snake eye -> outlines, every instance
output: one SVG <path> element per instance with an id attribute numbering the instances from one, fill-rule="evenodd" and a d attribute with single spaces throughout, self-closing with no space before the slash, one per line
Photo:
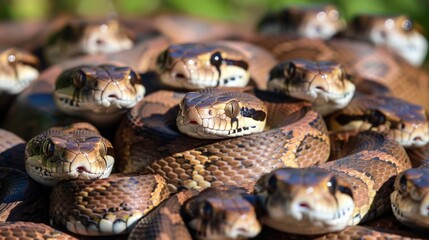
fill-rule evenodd
<path id="1" fill-rule="evenodd" d="M 158 68 L 162 71 L 167 67 L 169 57 L 168 59 L 168 49 L 164 51 L 158 56 L 156 63 Z"/>
<path id="2" fill-rule="evenodd" d="M 336 191 L 337 191 L 337 187 L 338 185 L 336 177 L 332 177 L 327 183 L 328 188 L 330 193 L 333 195 L 335 195 Z"/>
<path id="3" fill-rule="evenodd" d="M 43 154 L 47 157 L 49 157 L 53 156 L 55 149 L 55 144 L 49 139 L 50 140 L 46 140 L 43 144 L 42 148 Z"/>
<path id="4" fill-rule="evenodd" d="M 405 124 L 403 122 L 399 122 L 398 124 L 397 122 L 396 128 L 400 130 L 403 130 L 405 128 Z"/>
<path id="5" fill-rule="evenodd" d="M 80 88 L 83 87 L 86 81 L 86 77 L 85 73 L 82 72 L 82 71 L 78 71 L 74 73 L 73 76 L 72 82 L 73 84 L 76 88 Z"/>
<path id="6" fill-rule="evenodd" d="M 278 181 L 275 175 L 273 175 L 268 179 L 267 186 L 268 193 L 272 194 L 275 190 L 276 192 L 277 186 L 277 181 Z"/>
<path id="7" fill-rule="evenodd" d="M 237 117 L 240 111 L 238 102 L 235 100 L 231 100 L 233 101 L 228 102 L 225 107 L 225 113 L 229 118 L 233 118 Z"/>
<path id="8" fill-rule="evenodd" d="M 212 54 L 210 58 L 210 64 L 216 67 L 219 67 L 222 63 L 223 60 L 220 52 L 216 52 Z"/>
<path id="9" fill-rule="evenodd" d="M 350 188 L 345 186 L 338 186 L 338 190 L 342 193 L 347 195 L 351 197 L 352 198 L 353 198 L 353 194 Z"/>
<path id="10" fill-rule="evenodd" d="M 411 30 L 413 25 L 411 20 L 408 19 L 406 20 L 402 23 L 402 30 L 403 28 L 406 32 L 407 31 Z"/>
<path id="11" fill-rule="evenodd" d="M 295 76 L 296 72 L 296 67 L 294 63 L 290 62 L 287 67 L 286 71 L 288 78 L 293 78 Z"/>
<path id="12" fill-rule="evenodd" d="M 402 174 L 402 175 L 399 180 L 399 189 L 398 189 L 401 193 L 405 193 L 407 189 L 407 180 L 405 174 Z"/>
<path id="13" fill-rule="evenodd" d="M 205 202 L 202 207 L 201 210 L 201 214 L 204 219 L 211 219 L 213 215 L 214 211 L 214 209 L 212 205 L 208 202 Z"/>
<path id="14" fill-rule="evenodd" d="M 383 113 L 378 110 L 370 110 L 366 115 L 365 113 L 364 119 L 370 123 L 371 125 L 375 126 L 379 126 L 385 123 L 386 121 L 386 117 Z"/>
<path id="15" fill-rule="evenodd" d="M 109 156 L 114 156 L 114 152 L 113 148 L 110 143 L 106 142 L 105 140 L 101 140 L 100 143 L 99 148 L 100 156 L 104 156 L 102 157 Z"/>
<path id="16" fill-rule="evenodd" d="M 346 80 L 347 78 L 347 76 L 344 68 L 341 68 L 340 72 L 338 77 L 339 77 L 340 80 Z"/>
<path id="17" fill-rule="evenodd" d="M 139 76 L 132 70 L 131 69 L 128 77 L 128 78 L 130 82 L 131 85 L 135 85 L 137 82 L 139 78 Z"/>

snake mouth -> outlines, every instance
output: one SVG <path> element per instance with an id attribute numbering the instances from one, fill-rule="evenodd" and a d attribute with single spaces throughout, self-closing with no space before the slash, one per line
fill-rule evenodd
<path id="1" fill-rule="evenodd" d="M 354 205 L 344 206 L 332 212 L 320 211 L 312 207 L 308 203 L 304 202 L 299 204 L 295 210 L 291 209 L 288 214 L 286 214 L 279 218 L 272 217 L 273 214 L 265 218 L 264 221 L 268 226 L 281 231 L 296 234 L 322 234 L 334 231 L 339 231 L 350 225 L 352 225 L 354 220 L 352 216 L 354 208 Z M 280 212 L 285 210 L 276 210 Z"/>

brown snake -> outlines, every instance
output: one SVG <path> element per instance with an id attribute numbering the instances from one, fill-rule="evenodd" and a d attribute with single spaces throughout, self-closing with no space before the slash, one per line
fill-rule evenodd
<path id="1" fill-rule="evenodd" d="M 393 178 L 400 172 L 411 167 L 409 159 L 404 149 L 393 139 L 381 134 L 373 132 L 364 132 L 356 135 L 342 134 L 332 135 L 333 148 L 331 152 L 333 161 L 319 164 L 315 167 L 307 169 L 281 169 L 271 172 L 260 179 L 255 187 L 257 194 L 263 198 L 263 205 L 267 212 L 264 222 L 271 227 L 282 231 L 301 234 L 319 234 L 343 229 L 346 225 L 355 225 L 361 222 L 369 220 L 389 210 L 388 205 L 388 196 L 391 191 Z"/>

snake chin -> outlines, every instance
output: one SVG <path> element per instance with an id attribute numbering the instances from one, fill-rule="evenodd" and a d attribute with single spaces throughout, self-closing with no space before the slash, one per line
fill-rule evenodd
<path id="1" fill-rule="evenodd" d="M 262 132 L 264 129 L 259 126 L 251 126 L 228 130 L 214 129 L 195 124 L 194 125 L 192 121 L 188 124 L 178 125 L 179 131 L 185 134 L 195 138 L 206 139 L 221 139 L 248 135 L 253 133 Z"/>
<path id="2" fill-rule="evenodd" d="M 99 220 L 99 222 L 91 221 L 84 223 L 80 221 L 75 219 L 70 219 L 73 221 L 66 221 L 66 229 L 74 233 L 86 236 L 104 236 L 124 234 L 130 231 L 137 223 L 143 215 L 140 211 L 130 214 L 130 215 L 126 221 L 116 219 L 112 220 L 104 219 Z"/>
<path id="3" fill-rule="evenodd" d="M 31 178 L 41 184 L 48 186 L 53 186 L 62 181 L 77 179 L 82 179 L 93 180 L 101 178 L 107 178 L 110 174 L 113 168 L 114 158 L 111 156 L 107 156 L 105 159 L 106 165 L 106 169 L 103 171 L 90 171 L 87 167 L 83 166 L 77 166 L 71 171 L 63 171 L 61 172 L 51 171 L 45 167 L 38 163 L 40 158 L 36 157 L 32 157 L 27 159 L 25 166 L 27 172 Z"/>
<path id="4" fill-rule="evenodd" d="M 316 204 L 304 203 L 299 204 L 273 205 L 268 209 L 268 216 L 264 218 L 263 222 L 268 226 L 277 230 L 289 233 L 298 234 L 322 234 L 341 230 L 348 226 L 353 225 L 353 213 L 355 206 L 353 199 L 347 196 L 339 196 L 337 201 L 339 204 L 336 209 L 330 211 L 321 207 Z"/>
<path id="5" fill-rule="evenodd" d="M 30 66 L 21 66 L 15 71 L 20 73 L 19 74 L 14 76 L 9 75 L 5 73 L 0 73 L 0 80 L 1 84 L 0 93 L 14 94 L 18 94 L 19 93 L 29 86 L 31 82 L 38 78 L 39 74 L 38 70 Z"/>

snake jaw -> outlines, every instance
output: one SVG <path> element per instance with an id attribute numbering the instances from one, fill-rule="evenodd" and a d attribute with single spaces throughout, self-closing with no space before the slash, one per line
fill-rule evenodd
<path id="1" fill-rule="evenodd" d="M 336 206 L 337 209 L 333 211 L 327 210 L 324 206 L 319 207 L 318 202 L 315 198 L 310 201 L 293 200 L 289 200 L 282 203 L 267 202 L 266 204 L 270 206 L 268 209 L 268 216 L 263 219 L 263 222 L 267 225 L 275 229 L 289 233 L 300 234 L 322 234 L 341 230 L 348 226 L 353 225 L 353 211 L 355 206 L 353 201 L 354 200 L 348 197 L 339 197 L 338 202 L 342 202 L 341 206 Z M 307 194 L 302 194 L 301 199 L 308 199 Z M 297 198 L 299 198 L 300 193 L 291 193 Z"/>

